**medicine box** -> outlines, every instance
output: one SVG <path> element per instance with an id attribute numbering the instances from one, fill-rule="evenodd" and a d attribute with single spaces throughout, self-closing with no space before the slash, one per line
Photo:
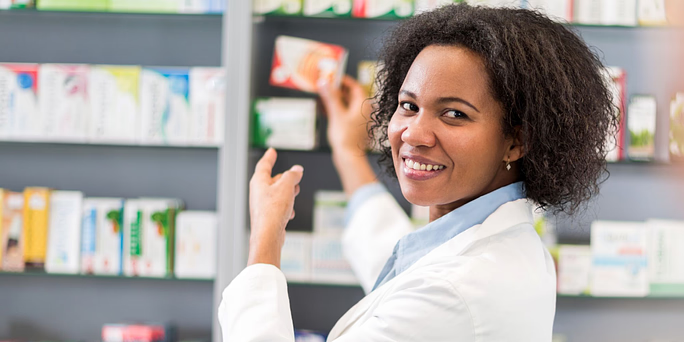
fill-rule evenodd
<path id="1" fill-rule="evenodd" d="M 319 190 L 314 195 L 313 226 L 313 230 L 315 234 L 320 234 L 336 236 L 341 236 L 345 227 L 345 219 L 347 200 L 345 193 L 341 191 Z"/>
<path id="2" fill-rule="evenodd" d="M 177 200 L 167 199 L 132 199 L 126 201 L 124 209 L 124 275 L 131 276 L 164 277 L 172 275 L 173 270 L 173 262 L 175 219 L 176 214 L 179 209 Z"/>
<path id="3" fill-rule="evenodd" d="M 354 0 L 353 3 L 352 16 L 358 18 L 378 18 L 389 19 L 406 18 L 412 16 L 414 12 L 414 0 Z"/>
<path id="4" fill-rule="evenodd" d="M 0 269 L 4 271 L 15 272 L 20 272 L 24 270 L 24 250 L 23 227 L 23 206 L 24 200 L 23 193 L 12 192 L 7 190 L 0 189 L 0 260 Z"/>
<path id="5" fill-rule="evenodd" d="M 312 150 L 317 146 L 316 125 L 316 99 L 302 98 L 258 98 L 254 100 L 253 111 L 253 126 L 252 144 L 259 147 L 271 147 L 295 150 Z"/>
<path id="6" fill-rule="evenodd" d="M 109 0 L 109 11 L 114 12 L 139 12 L 162 13 L 178 13 L 182 0 Z"/>
<path id="7" fill-rule="evenodd" d="M 39 0 L 36 7 L 40 10 L 57 11 L 93 11 L 104 12 L 108 10 L 110 0 Z"/>
<path id="8" fill-rule="evenodd" d="M 301 15 L 303 5 L 302 0 L 253 0 L 253 13 L 257 15 L 277 15 L 294 16 Z"/>
<path id="9" fill-rule="evenodd" d="M 142 144 L 175 145 L 183 145 L 187 143 L 189 130 L 190 105 L 189 100 L 189 68 L 143 68 L 140 83 L 141 122 L 139 136 Z"/>
<path id="10" fill-rule="evenodd" d="M 303 0 L 303 12 L 304 16 L 319 17 L 349 17 L 351 16 L 353 0 Z"/>
<path id="11" fill-rule="evenodd" d="M 312 234 L 308 232 L 286 232 L 285 242 L 281 251 L 281 269 L 288 281 L 307 282 L 311 280 Z"/>
<path id="12" fill-rule="evenodd" d="M 109 275 L 120 275 L 122 271 L 123 233 L 123 208 L 124 200 L 120 198 L 86 198 L 83 203 L 82 216 L 82 231 L 80 272 L 86 274 Z"/>
<path id="13" fill-rule="evenodd" d="M 192 68 L 190 71 L 190 100 L 192 111 L 190 115 L 189 133 L 188 142 L 193 145 L 214 146 L 219 146 L 223 143 L 224 135 L 224 130 L 226 79 L 225 69 L 221 68 Z"/>
<path id="14" fill-rule="evenodd" d="M 319 83 L 340 84 L 346 66 L 348 51 L 342 46 L 289 36 L 280 36 L 276 38 L 270 80 L 271 85 L 299 90 L 316 94 Z"/>
<path id="15" fill-rule="evenodd" d="M 669 156 L 672 161 L 680 161 L 684 160 L 684 92 L 682 93 L 677 93 L 672 101 L 670 105 L 669 136 Z"/>
<path id="16" fill-rule="evenodd" d="M 193 278 L 214 279 L 216 272 L 217 244 L 217 231 L 218 227 L 217 216 L 215 212 L 201 211 L 183 211 L 178 214 L 176 222 L 175 249 L 175 258 L 174 273 L 177 278 Z"/>
<path id="17" fill-rule="evenodd" d="M 51 190 L 47 188 L 35 187 L 29 187 L 24 190 L 23 228 L 24 250 L 24 261 L 29 268 L 44 268 L 46 259 L 47 249 L 49 213 L 50 207 L 50 196 Z"/>
<path id="18" fill-rule="evenodd" d="M 58 273 L 75 274 L 79 273 L 80 265 L 81 215 L 82 211 L 83 193 L 76 191 L 52 191 L 50 197 L 49 225 L 47 259 L 45 265 L 45 270 L 49 273 Z"/>
<path id="19" fill-rule="evenodd" d="M 576 295 L 589 294 L 590 287 L 590 277 L 592 266 L 592 252 L 590 246 L 572 245 L 560 245 L 558 248 L 558 278 L 557 289 L 559 294 Z"/>
<path id="20" fill-rule="evenodd" d="M 627 296 L 642 297 L 649 294 L 648 253 L 648 235 L 647 224 L 640 222 L 596 221 L 591 225 L 591 249 L 592 253 L 591 292 L 592 296 Z"/>
<path id="21" fill-rule="evenodd" d="M 136 143 L 140 124 L 139 83 L 141 67 L 135 66 L 118 66 L 96 65 L 91 67 L 90 78 L 90 113 L 88 129 L 88 140 L 93 142 L 131 144 Z"/>
<path id="22" fill-rule="evenodd" d="M 0 64 L 0 140 L 20 140 L 25 139 L 29 140 L 37 138 L 41 135 L 41 127 L 38 97 L 38 78 L 39 64 Z"/>
<path id="23" fill-rule="evenodd" d="M 627 123 L 630 139 L 628 151 L 628 155 L 631 160 L 649 161 L 655 158 L 655 141 L 656 127 L 657 105 L 655 96 L 641 95 L 635 95 L 632 98 L 628 107 L 627 118 Z"/>
<path id="24" fill-rule="evenodd" d="M 680 247 L 684 245 L 684 221 L 666 220 L 649 220 L 647 223 L 649 232 L 648 249 L 648 257 L 650 288 L 650 296 L 678 296 L 684 294 L 684 250 Z"/>
<path id="25" fill-rule="evenodd" d="M 89 116 L 88 93 L 89 66 L 85 65 L 67 64 L 41 64 L 39 71 L 39 95 L 40 119 L 42 126 L 42 133 L 45 139 L 50 141 L 81 142 L 86 141 L 86 133 L 87 121 Z"/>
<path id="26" fill-rule="evenodd" d="M 342 284 L 357 285 L 358 281 L 343 253 L 341 239 L 338 237 L 320 234 L 314 234 L 312 240 L 311 280 L 314 282 Z"/>

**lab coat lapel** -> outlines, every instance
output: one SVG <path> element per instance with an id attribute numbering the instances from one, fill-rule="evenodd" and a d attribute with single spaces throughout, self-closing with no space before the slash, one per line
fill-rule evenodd
<path id="1" fill-rule="evenodd" d="M 398 279 L 409 277 L 414 270 L 424 265 L 433 263 L 437 259 L 450 256 L 456 256 L 461 254 L 476 242 L 502 232 L 509 228 L 525 223 L 533 223 L 532 208 L 527 198 L 506 203 L 500 207 L 493 213 L 480 225 L 473 226 L 432 251 L 420 259 L 412 266 L 365 297 L 340 318 L 329 334 L 328 341 L 333 341 L 340 336 L 350 327 L 362 317 L 375 302 L 384 297 L 385 293 L 391 290 Z"/>

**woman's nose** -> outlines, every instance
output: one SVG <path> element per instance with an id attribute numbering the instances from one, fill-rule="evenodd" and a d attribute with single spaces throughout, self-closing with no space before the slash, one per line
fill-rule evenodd
<path id="1" fill-rule="evenodd" d="M 434 119 L 423 113 L 420 113 L 408 120 L 407 125 L 401 136 L 402 141 L 408 145 L 416 147 L 420 146 L 431 147 L 435 145 L 436 139 L 434 129 L 433 130 Z"/>

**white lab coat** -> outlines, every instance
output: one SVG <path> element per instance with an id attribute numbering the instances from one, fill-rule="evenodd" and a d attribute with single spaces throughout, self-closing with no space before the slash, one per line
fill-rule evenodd
<path id="1" fill-rule="evenodd" d="M 555 269 L 551 257 L 533 228 L 532 209 L 526 199 L 505 203 L 479 225 L 473 226 L 427 254 L 408 269 L 366 296 L 340 319 L 329 334 L 328 341 L 347 342 L 453 341 L 458 342 L 550 342 L 555 309 Z M 224 342 L 293 342 L 294 336 L 285 276 L 273 265 L 257 264 L 245 268 L 224 291 L 219 313 Z M 343 238 L 344 250 L 364 289 L 371 288 L 398 239 L 411 229 L 407 217 L 389 193 L 374 195 L 355 213 Z"/>

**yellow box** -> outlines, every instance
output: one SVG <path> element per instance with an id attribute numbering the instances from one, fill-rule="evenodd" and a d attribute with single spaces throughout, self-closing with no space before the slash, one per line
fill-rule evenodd
<path id="1" fill-rule="evenodd" d="M 49 210 L 50 188 L 31 187 L 24 190 L 24 239 L 25 243 L 24 258 L 27 267 L 43 267 L 45 262 L 47 251 L 48 224 Z"/>

